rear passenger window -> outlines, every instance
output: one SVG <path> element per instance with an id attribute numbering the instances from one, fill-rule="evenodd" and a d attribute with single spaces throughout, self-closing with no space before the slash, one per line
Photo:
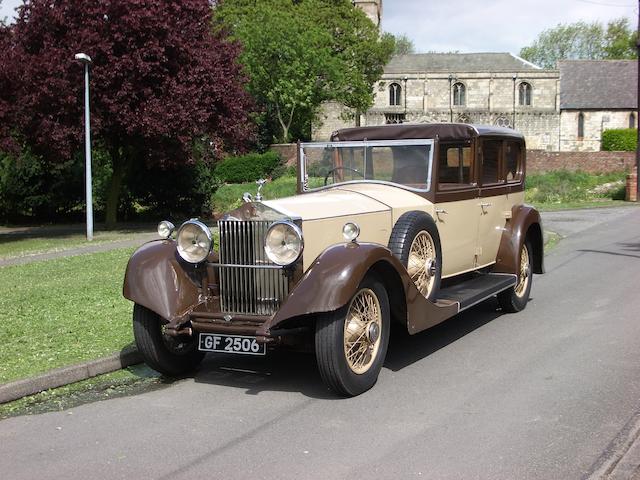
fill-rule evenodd
<path id="1" fill-rule="evenodd" d="M 440 151 L 439 164 L 438 185 L 442 189 L 458 187 L 462 185 L 469 185 L 471 182 L 471 149 L 469 146 L 447 145 L 441 145 Z"/>
<path id="2" fill-rule="evenodd" d="M 500 181 L 499 169 L 500 163 L 500 153 L 502 141 L 486 140 L 482 143 L 482 185 L 497 183 Z"/>
<path id="3" fill-rule="evenodd" d="M 506 142 L 505 151 L 505 171 L 504 175 L 508 183 L 509 182 L 518 182 L 521 180 L 522 170 L 521 166 L 522 164 L 522 155 L 520 142 Z"/>

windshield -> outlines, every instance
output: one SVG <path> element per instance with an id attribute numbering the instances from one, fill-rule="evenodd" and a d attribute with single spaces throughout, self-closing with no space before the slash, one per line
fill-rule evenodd
<path id="1" fill-rule="evenodd" d="M 301 168 L 300 173 L 304 192 L 339 183 L 350 182 L 379 182 L 396 184 L 412 190 L 425 191 L 430 190 L 433 140 L 399 140 L 397 141 L 372 141 L 317 143 L 304 143 L 300 145 Z"/>

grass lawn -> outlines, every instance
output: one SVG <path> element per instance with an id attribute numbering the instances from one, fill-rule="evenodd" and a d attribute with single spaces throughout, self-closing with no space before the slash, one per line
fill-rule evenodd
<path id="1" fill-rule="evenodd" d="M 131 239 L 132 233 L 125 231 L 107 231 L 103 232 L 95 232 L 93 242 L 87 242 L 85 234 L 56 235 L 47 237 L 39 237 L 29 238 L 8 236 L 0 237 L 0 259 L 24 256 L 66 250 L 81 246 L 105 243 L 121 240 Z"/>
<path id="2" fill-rule="evenodd" d="M 67 409 L 83 404 L 101 400 L 133 394 L 155 388 L 161 388 L 172 381 L 163 377 L 156 372 L 143 364 L 132 366 L 125 369 L 101 375 L 85 380 L 53 389 L 48 390 L 10 402 L 0 405 L 0 419 L 27 414 L 36 414 Z"/>
<path id="3" fill-rule="evenodd" d="M 55 368 L 93 359 L 119 351 L 133 341 L 131 322 L 132 303 L 122 297 L 122 283 L 127 261 L 133 249 L 129 248 L 100 253 L 90 254 L 0 268 L 0 345 L 0 383 L 35 375 Z"/>

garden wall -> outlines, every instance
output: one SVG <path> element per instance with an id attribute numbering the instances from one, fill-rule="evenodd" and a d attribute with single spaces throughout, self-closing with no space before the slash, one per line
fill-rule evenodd
<path id="1" fill-rule="evenodd" d="M 584 171 L 590 173 L 601 173 L 621 171 L 630 171 L 635 164 L 636 152 L 608 152 L 604 151 L 584 152 L 557 152 L 541 150 L 527 150 L 527 173 L 539 173 L 557 170 Z M 276 144 L 269 147 L 274 151 L 278 152 L 287 166 L 296 166 L 296 144 Z"/>
<path id="2" fill-rule="evenodd" d="M 604 151 L 586 152 L 554 152 L 539 150 L 527 150 L 527 173 L 540 173 L 557 170 L 567 170 L 574 171 L 579 170 L 591 173 L 601 173 L 621 171 L 630 171 L 635 164 L 636 160 L 636 152 L 608 152 Z"/>

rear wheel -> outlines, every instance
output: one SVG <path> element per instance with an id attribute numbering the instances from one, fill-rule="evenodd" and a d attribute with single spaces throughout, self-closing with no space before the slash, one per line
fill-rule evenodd
<path id="1" fill-rule="evenodd" d="M 523 243 L 520 253 L 520 259 L 517 282 L 515 286 L 508 289 L 502 292 L 497 295 L 498 301 L 503 311 L 511 313 L 519 312 L 526 307 L 530 294 L 532 283 L 532 247 L 528 240 Z"/>
<path id="2" fill-rule="evenodd" d="M 150 367 L 163 374 L 171 376 L 178 376 L 193 370 L 203 360 L 204 352 L 197 351 L 197 339 L 186 337 L 173 337 L 165 334 L 163 328 L 165 322 L 154 312 L 141 305 L 135 303 L 133 313 L 133 326 L 135 342 L 145 361 Z"/>
<path id="3" fill-rule="evenodd" d="M 317 362 L 322 379 L 329 388 L 340 395 L 355 396 L 371 388 L 376 382 L 385 358 L 388 345 L 390 329 L 390 312 L 387 292 L 381 282 L 374 276 L 369 275 L 363 281 L 347 306 L 335 312 L 323 314 L 316 322 L 315 341 Z"/>

